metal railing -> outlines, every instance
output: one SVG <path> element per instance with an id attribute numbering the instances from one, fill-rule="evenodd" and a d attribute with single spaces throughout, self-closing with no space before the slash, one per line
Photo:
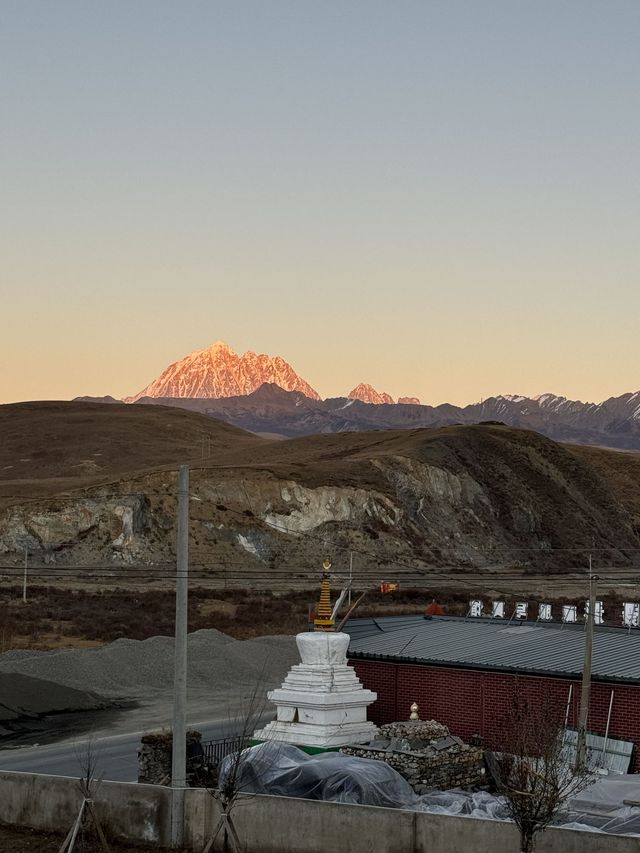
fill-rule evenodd
<path id="1" fill-rule="evenodd" d="M 205 764 L 208 766 L 216 767 L 224 757 L 228 755 L 243 749 L 249 745 L 249 739 L 240 735 L 220 740 L 206 741 L 202 742 Z"/>

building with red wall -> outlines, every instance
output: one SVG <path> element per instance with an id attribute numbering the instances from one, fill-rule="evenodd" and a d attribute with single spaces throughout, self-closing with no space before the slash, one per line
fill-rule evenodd
<path id="1" fill-rule="evenodd" d="M 465 740 L 478 733 L 490 748 L 504 748 L 505 720 L 517 697 L 534 705 L 550 701 L 566 716 L 568 727 L 575 727 L 578 721 L 585 634 L 583 626 L 523 622 L 509 625 L 496 620 L 443 617 L 397 617 L 353 620 L 347 628 L 352 637 L 349 658 L 364 686 L 377 692 L 378 698 L 369 709 L 369 716 L 377 725 L 409 717 L 410 704 L 417 701 L 422 719 L 436 719 Z M 595 628 L 588 730 L 603 737 L 608 730 L 608 738 L 632 741 L 636 746 L 632 770 L 640 771 L 640 632 L 623 629 Z"/>

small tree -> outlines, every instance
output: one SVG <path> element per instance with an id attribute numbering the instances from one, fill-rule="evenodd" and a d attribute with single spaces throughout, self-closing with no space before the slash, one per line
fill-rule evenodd
<path id="1" fill-rule="evenodd" d="M 208 789 L 209 793 L 221 804 L 221 815 L 202 853 L 209 853 L 213 850 L 217 838 L 222 832 L 223 840 L 223 850 L 241 853 L 243 849 L 233 819 L 233 811 L 244 788 L 242 778 L 247 759 L 246 749 L 249 745 L 253 734 L 263 723 L 268 703 L 264 675 L 266 662 L 265 660 L 261 673 L 244 705 L 239 718 L 230 712 L 229 717 L 238 720 L 239 724 L 237 731 L 237 749 L 225 758 L 225 773 L 222 783 Z"/>
<path id="2" fill-rule="evenodd" d="M 549 826 L 563 805 L 590 784 L 594 774 L 586 767 L 577 772 L 572 768 L 571 758 L 563 742 L 564 729 L 561 711 L 549 697 L 542 696 L 534 703 L 516 697 L 510 713 L 503 720 L 504 732 L 510 752 L 493 755 L 492 770 L 499 791 L 505 798 L 507 811 L 520 832 L 522 853 L 530 853 L 534 849 L 535 837 Z"/>
<path id="3" fill-rule="evenodd" d="M 76 749 L 76 756 L 82 772 L 77 784 L 82 795 L 82 802 L 77 816 L 62 844 L 59 853 L 73 853 L 76 849 L 76 843 L 80 833 L 82 848 L 84 850 L 84 843 L 83 839 L 85 827 L 89 821 L 92 823 L 100 844 L 103 853 L 110 853 L 110 849 L 100 822 L 96 814 L 94 800 L 100 785 L 102 778 L 97 772 L 99 753 L 93 739 L 89 739 L 82 749 Z"/>

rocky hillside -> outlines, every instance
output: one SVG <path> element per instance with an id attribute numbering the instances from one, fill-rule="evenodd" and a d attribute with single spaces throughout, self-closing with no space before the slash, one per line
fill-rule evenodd
<path id="1" fill-rule="evenodd" d="M 584 565 L 585 551 L 596 548 L 601 560 L 632 564 L 640 547 L 640 456 L 560 445 L 533 432 L 492 425 L 318 435 L 282 441 L 267 441 L 194 413 L 148 406 L 43 403 L 0 407 L 3 441 L 0 453 L 0 550 L 4 564 L 18 566 L 26 547 L 35 561 L 57 566 L 98 565 L 120 568 L 167 564 L 175 558 L 176 464 L 189 460 L 191 465 L 191 558 L 193 567 L 250 579 L 272 575 L 282 580 L 315 577 L 321 557 L 330 553 L 343 568 L 352 548 L 371 577 L 391 570 L 419 572 L 442 566 L 465 569 L 519 564 L 537 571 L 562 571 L 573 565 Z"/>

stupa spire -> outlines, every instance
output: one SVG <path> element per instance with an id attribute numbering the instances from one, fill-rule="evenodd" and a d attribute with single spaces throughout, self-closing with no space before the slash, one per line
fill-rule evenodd
<path id="1" fill-rule="evenodd" d="M 314 630 L 319 631 L 331 632 L 335 630 L 335 621 L 332 617 L 331 592 L 330 570 L 332 565 L 330 558 L 323 561 L 323 573 L 321 587 L 320 597 L 317 609 L 317 614 L 314 620 Z"/>

